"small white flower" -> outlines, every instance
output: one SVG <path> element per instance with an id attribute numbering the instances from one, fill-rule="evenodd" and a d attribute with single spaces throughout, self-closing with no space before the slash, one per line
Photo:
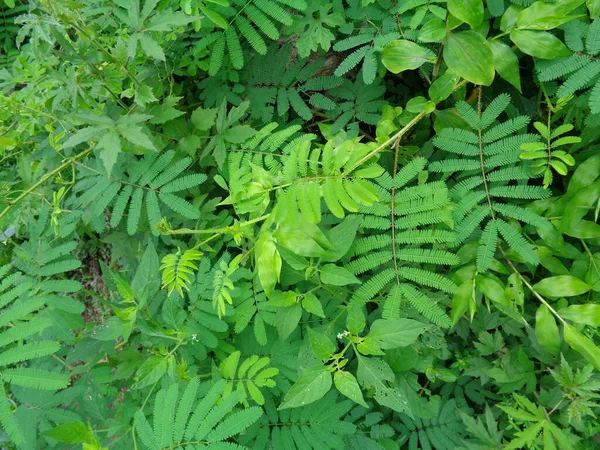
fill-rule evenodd
<path id="1" fill-rule="evenodd" d="M 197 334 L 192 334 L 192 341 L 197 341 Z"/>

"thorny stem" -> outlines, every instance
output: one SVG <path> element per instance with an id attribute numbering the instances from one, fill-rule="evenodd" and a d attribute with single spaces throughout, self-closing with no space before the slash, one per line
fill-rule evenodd
<path id="1" fill-rule="evenodd" d="M 397 284 L 400 285 L 400 281 L 398 273 L 398 266 L 396 248 L 395 223 L 395 200 L 396 188 L 392 186 L 391 193 L 391 239 L 393 258 L 394 268 L 396 280 Z M 395 178 L 397 174 L 397 170 L 398 162 L 399 151 L 400 137 L 398 137 L 394 145 L 394 156 L 393 177 Z"/>
<path id="2" fill-rule="evenodd" d="M 496 220 L 495 213 L 492 205 L 487 178 L 485 170 L 483 151 L 483 147 L 482 132 L 481 127 L 478 127 L 479 156 L 482 176 L 485 191 L 488 204 L 491 214 L 492 220 Z M 482 114 L 482 90 L 480 87 L 478 94 L 478 115 L 481 120 Z"/>
<path id="3" fill-rule="evenodd" d="M 174 235 L 183 234 L 213 234 L 217 235 L 230 233 L 234 229 L 235 225 L 225 227 L 213 229 L 202 229 L 198 230 L 186 228 L 182 228 L 174 230 L 168 230 L 162 231 L 162 234 Z M 271 214 L 267 214 L 262 216 L 243 223 L 237 225 L 237 227 L 245 227 L 265 220 L 269 218 Z"/>
<path id="4" fill-rule="evenodd" d="M 0 214 L 0 220 L 15 206 L 19 203 L 36 189 L 50 179 L 59 173 L 63 170 L 68 167 L 77 160 L 82 158 L 92 151 L 94 149 L 91 147 L 74 156 L 70 158 L 65 162 L 55 169 L 44 176 L 28 189 L 24 191 L 21 195 L 14 200 L 7 202 L 8 204 Z"/>
<path id="5" fill-rule="evenodd" d="M 383 143 L 378 146 L 373 150 L 352 165 L 346 172 L 347 175 L 359 167 L 364 163 L 379 153 L 386 148 L 391 144 L 395 142 L 401 138 L 406 134 L 423 118 L 429 114 L 427 111 L 422 111 L 414 117 L 411 121 L 395 134 Z"/>
<path id="6" fill-rule="evenodd" d="M 501 246 L 499 249 L 508 264 L 514 272 L 516 274 L 517 274 L 523 283 L 541 303 L 545 305 L 550 311 L 561 323 L 566 324 L 566 322 L 546 300 L 536 292 L 534 288 L 523 276 L 514 265 L 510 259 L 509 260 Z"/>

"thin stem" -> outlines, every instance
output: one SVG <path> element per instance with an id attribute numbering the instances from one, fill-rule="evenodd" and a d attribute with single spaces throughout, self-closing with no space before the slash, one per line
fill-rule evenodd
<path id="1" fill-rule="evenodd" d="M 77 160 L 82 158 L 92 151 L 94 148 L 89 148 L 69 159 L 58 167 L 43 177 L 37 182 L 28 189 L 24 191 L 21 195 L 14 200 L 6 202 L 9 203 L 1 213 L 0 211 L 0 220 L 15 206 L 34 191 L 37 188 L 69 166 Z"/>
<path id="2" fill-rule="evenodd" d="M 547 307 L 550 311 L 561 323 L 566 324 L 566 322 L 546 300 L 537 293 L 533 287 L 523 276 L 514 265 L 508 258 L 505 253 L 501 246 L 499 249 L 506 261 L 514 272 L 518 275 L 521 280 L 538 300 Z"/>
<path id="3" fill-rule="evenodd" d="M 257 218 L 253 219 L 249 221 L 236 225 L 213 229 L 204 229 L 196 230 L 187 228 L 183 228 L 175 230 L 166 230 L 161 233 L 163 234 L 173 235 L 186 234 L 215 234 L 217 235 L 229 233 L 236 227 L 245 227 L 265 220 L 269 218 L 271 214 L 267 214 Z"/>
<path id="4" fill-rule="evenodd" d="M 496 220 L 495 213 L 492 204 L 485 169 L 483 151 L 483 146 L 482 131 L 480 126 L 477 131 L 478 131 L 479 153 L 480 164 L 483 182 L 487 200 L 491 215 L 492 220 Z M 478 115 L 481 120 L 482 114 L 482 88 L 480 88 L 478 94 Z"/>
<path id="5" fill-rule="evenodd" d="M 429 114 L 427 111 L 422 111 L 416 116 L 405 126 L 395 134 L 383 143 L 378 146 L 373 150 L 352 165 L 345 173 L 348 174 L 350 173 L 359 167 L 364 163 L 376 155 L 409 132 L 420 120 Z"/>

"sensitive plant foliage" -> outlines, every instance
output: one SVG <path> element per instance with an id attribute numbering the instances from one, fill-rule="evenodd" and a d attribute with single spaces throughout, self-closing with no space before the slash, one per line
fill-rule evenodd
<path id="1" fill-rule="evenodd" d="M 600 403 L 600 224 L 600 80 L 600 3 L 596 0 L 521 1 L 265 0 L 6 0 L 1 3 L 0 122 L 0 447 L 10 449 L 338 449 L 591 449 L 600 445 L 598 418 Z"/>

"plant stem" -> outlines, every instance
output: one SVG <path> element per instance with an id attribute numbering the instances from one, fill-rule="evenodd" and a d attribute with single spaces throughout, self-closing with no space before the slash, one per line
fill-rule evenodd
<path id="1" fill-rule="evenodd" d="M 19 203 L 36 189 L 50 179 L 56 175 L 69 166 L 77 160 L 82 158 L 93 150 L 93 148 L 89 148 L 69 159 L 58 167 L 44 176 L 28 189 L 26 190 L 18 197 L 15 200 L 6 202 L 9 203 L 1 213 L 0 211 L 0 220 L 15 206 Z"/>

